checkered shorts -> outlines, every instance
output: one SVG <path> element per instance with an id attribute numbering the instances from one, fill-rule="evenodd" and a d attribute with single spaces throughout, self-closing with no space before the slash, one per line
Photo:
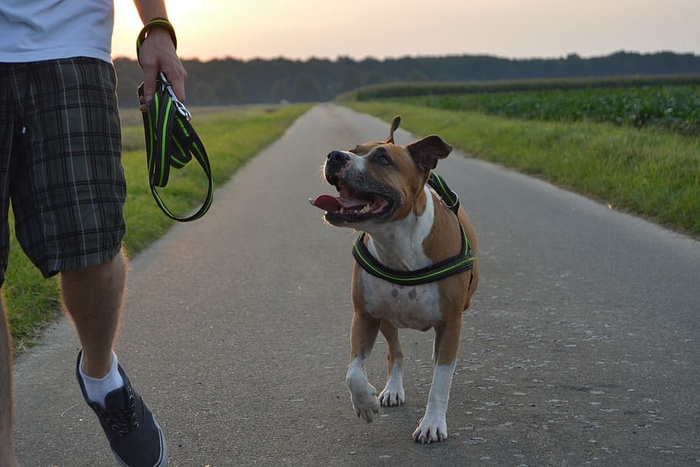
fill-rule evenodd
<path id="1" fill-rule="evenodd" d="M 24 251 L 46 278 L 61 271 L 100 264 L 114 257 L 120 249 L 125 229 L 123 210 L 126 193 L 126 184 L 121 163 L 121 131 L 115 91 L 116 77 L 112 65 L 96 59 L 74 58 L 22 64 L 0 62 L 0 285 L 4 279 L 9 251 L 9 232 L 8 209 L 11 201 L 15 222 L 16 236 Z"/>

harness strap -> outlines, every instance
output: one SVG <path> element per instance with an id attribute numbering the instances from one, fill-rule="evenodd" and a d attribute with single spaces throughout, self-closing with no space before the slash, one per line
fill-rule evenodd
<path id="1" fill-rule="evenodd" d="M 211 168 L 205 147 L 189 121 L 190 113 L 176 97 L 164 75 L 160 73 L 156 92 L 153 99 L 149 105 L 149 112 L 143 114 L 146 145 L 146 151 L 150 189 L 156 203 L 165 214 L 172 219 L 181 222 L 187 222 L 201 218 L 209 209 L 213 200 L 213 180 Z M 196 212 L 186 217 L 179 217 L 172 213 L 161 198 L 156 188 L 163 188 L 167 185 L 170 174 L 170 168 L 182 169 L 193 157 L 204 171 L 208 181 L 208 187 L 204 202 Z M 143 95 L 143 84 L 139 88 L 139 94 Z"/>
<path id="2" fill-rule="evenodd" d="M 360 234 L 354 245 L 352 253 L 356 261 L 365 271 L 374 276 L 399 285 L 409 286 L 435 282 L 455 274 L 468 270 L 473 269 L 475 258 L 474 254 L 463 226 L 459 223 L 462 243 L 460 252 L 456 255 L 427 267 L 411 271 L 403 271 L 391 269 L 381 264 L 369 251 L 364 243 L 365 233 Z M 457 215 L 459 208 L 459 200 L 457 195 L 449 188 L 441 177 L 433 172 L 431 172 L 428 183 L 438 194 L 446 205 Z"/>
<path id="3" fill-rule="evenodd" d="M 435 190 L 449 209 L 453 211 L 453 213 L 458 214 L 460 204 L 458 195 L 449 188 L 442 177 L 431 170 L 427 184 Z"/>

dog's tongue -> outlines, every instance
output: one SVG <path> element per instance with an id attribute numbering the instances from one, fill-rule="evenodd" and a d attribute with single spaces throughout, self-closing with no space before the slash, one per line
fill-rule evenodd
<path id="1" fill-rule="evenodd" d="M 342 206 L 347 209 L 362 207 L 370 203 L 366 200 L 363 200 L 354 198 L 336 197 L 329 195 L 320 195 L 313 200 L 310 200 L 311 204 L 323 210 L 330 212 L 334 212 L 340 210 Z"/>
<path id="2" fill-rule="evenodd" d="M 335 211 L 339 210 L 342 206 L 338 199 L 338 198 L 328 195 L 320 195 L 312 200 L 310 199 L 311 204 L 316 207 L 326 211 Z"/>

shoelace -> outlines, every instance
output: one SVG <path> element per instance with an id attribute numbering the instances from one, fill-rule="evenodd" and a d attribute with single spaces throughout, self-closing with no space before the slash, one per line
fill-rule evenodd
<path id="1" fill-rule="evenodd" d="M 185 222 L 199 219 L 208 211 L 213 200 L 213 181 L 210 164 L 205 147 L 189 121 L 192 116 L 183 103 L 178 100 L 170 84 L 163 73 L 160 73 L 154 98 L 149 104 L 149 112 L 143 114 L 143 119 L 146 143 L 146 150 L 150 188 L 156 203 L 167 216 L 176 221 Z M 171 168 L 180 169 L 193 159 L 198 162 L 208 179 L 207 193 L 204 202 L 194 214 L 184 217 L 175 216 L 166 206 L 156 189 L 165 187 L 168 182 Z M 139 96 L 143 95 L 143 84 L 138 88 Z"/>
<path id="2" fill-rule="evenodd" d="M 104 420 L 109 424 L 111 428 L 121 436 L 124 436 L 128 434 L 139 427 L 139 423 L 137 419 L 137 415 L 135 409 L 135 402 L 134 397 L 130 395 L 129 400 L 127 405 L 108 411 L 104 411 Z"/>

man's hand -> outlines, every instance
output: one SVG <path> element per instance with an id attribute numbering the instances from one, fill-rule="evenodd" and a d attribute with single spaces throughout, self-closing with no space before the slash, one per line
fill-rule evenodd
<path id="1" fill-rule="evenodd" d="M 141 99 L 140 111 L 148 112 L 148 103 L 152 100 L 156 90 L 156 81 L 159 71 L 163 72 L 172 86 L 173 90 L 180 101 L 185 102 L 185 82 L 187 74 L 176 52 L 175 47 L 168 31 L 159 27 L 154 27 L 149 30 L 146 38 L 142 43 L 138 58 L 144 74 L 144 94 Z"/>

